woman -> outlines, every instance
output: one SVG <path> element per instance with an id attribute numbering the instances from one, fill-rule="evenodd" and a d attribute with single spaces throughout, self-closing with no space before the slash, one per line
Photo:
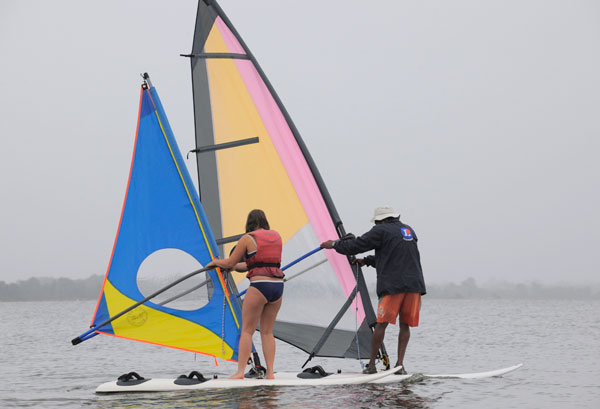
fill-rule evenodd
<path id="1" fill-rule="evenodd" d="M 257 209 L 251 211 L 248 215 L 246 225 L 246 234 L 241 238 L 228 259 L 217 259 L 208 264 L 206 268 L 217 267 L 225 270 L 248 271 L 247 277 L 250 281 L 250 286 L 245 295 L 242 308 L 242 328 L 238 351 L 238 371 L 229 379 L 243 379 L 247 361 L 250 356 L 252 345 L 252 337 L 259 321 L 262 346 L 266 364 L 266 379 L 274 379 L 275 340 L 273 334 L 274 323 L 282 302 L 283 284 L 284 275 L 280 268 L 282 245 L 281 236 L 275 231 L 270 229 L 269 224 L 263 211 Z M 245 258 L 245 262 L 239 261 Z"/>

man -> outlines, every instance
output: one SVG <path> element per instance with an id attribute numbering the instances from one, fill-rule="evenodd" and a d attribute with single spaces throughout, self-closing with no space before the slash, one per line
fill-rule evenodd
<path id="1" fill-rule="evenodd" d="M 399 220 L 400 215 L 390 206 L 376 207 L 372 220 L 376 224 L 372 229 L 358 238 L 323 242 L 320 246 L 325 249 L 334 249 L 339 253 L 346 255 L 354 255 L 375 249 L 375 255 L 355 259 L 357 264 L 376 267 L 377 276 L 377 295 L 379 299 L 376 324 L 373 337 L 370 360 L 363 372 L 368 374 L 376 372 L 375 361 L 378 351 L 382 344 L 387 326 L 396 323 L 396 317 L 400 316 L 400 329 L 398 339 L 398 359 L 395 366 L 402 365 L 401 373 L 406 374 L 403 361 L 410 335 L 410 327 L 418 326 L 421 301 L 421 296 L 426 294 L 426 290 L 421 265 L 416 235 L 412 228 Z"/>

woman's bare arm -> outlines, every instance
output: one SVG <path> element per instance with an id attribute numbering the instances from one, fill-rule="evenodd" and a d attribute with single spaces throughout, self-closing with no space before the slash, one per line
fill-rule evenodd
<path id="1" fill-rule="evenodd" d="M 235 268 L 237 269 L 237 264 L 245 264 L 240 262 L 247 250 L 248 245 L 251 241 L 248 235 L 244 235 L 239 241 L 233 251 L 228 258 L 224 259 L 215 259 L 210 263 L 206 265 L 206 268 L 217 267 L 228 270 Z"/>

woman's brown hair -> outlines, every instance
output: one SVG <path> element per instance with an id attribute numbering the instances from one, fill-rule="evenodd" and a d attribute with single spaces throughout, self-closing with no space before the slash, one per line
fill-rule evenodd
<path id="1" fill-rule="evenodd" d="M 264 212 L 259 209 L 253 209 L 248 215 L 245 229 L 247 233 L 261 228 L 267 230 L 271 229 Z"/>

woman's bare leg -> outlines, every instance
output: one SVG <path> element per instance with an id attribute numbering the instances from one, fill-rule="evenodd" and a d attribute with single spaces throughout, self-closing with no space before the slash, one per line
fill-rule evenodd
<path id="1" fill-rule="evenodd" d="M 236 373 L 229 378 L 232 379 L 243 379 L 247 361 L 250 356 L 252 345 L 252 337 L 256 329 L 259 318 L 267 301 L 260 291 L 253 287 L 249 287 L 245 296 L 242 307 L 242 329 L 240 337 L 238 352 L 238 369 Z"/>
<path id="2" fill-rule="evenodd" d="M 274 379 L 274 362 L 276 346 L 273 334 L 273 329 L 277 314 L 282 304 L 282 296 L 276 301 L 268 303 L 264 306 L 260 319 L 260 332 L 263 352 L 266 363 L 266 379 Z"/>

